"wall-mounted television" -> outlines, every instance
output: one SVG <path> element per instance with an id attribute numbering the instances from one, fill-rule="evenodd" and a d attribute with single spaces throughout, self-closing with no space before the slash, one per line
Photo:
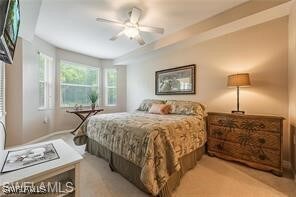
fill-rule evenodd
<path id="1" fill-rule="evenodd" d="M 19 0 L 0 0 L 0 61 L 10 64 L 14 63 L 13 62 L 14 53 L 16 46 L 18 35 L 20 23 L 20 11 Z"/>

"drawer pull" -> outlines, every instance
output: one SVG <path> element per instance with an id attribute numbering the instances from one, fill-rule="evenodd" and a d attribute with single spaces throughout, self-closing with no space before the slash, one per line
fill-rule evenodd
<path id="1" fill-rule="evenodd" d="M 263 138 L 259 138 L 258 141 L 260 144 L 265 144 L 266 142 L 267 141 Z"/>
<path id="2" fill-rule="evenodd" d="M 223 136 L 223 132 L 222 131 L 217 129 L 218 130 L 214 130 L 212 133 L 213 136 L 219 136 L 219 137 Z"/>
<path id="3" fill-rule="evenodd" d="M 218 150 L 223 150 L 224 148 L 223 149 L 223 144 L 217 144 L 216 146 Z"/>
<path id="4" fill-rule="evenodd" d="M 260 154 L 259 157 L 260 160 L 265 160 L 267 158 L 266 155 Z"/>

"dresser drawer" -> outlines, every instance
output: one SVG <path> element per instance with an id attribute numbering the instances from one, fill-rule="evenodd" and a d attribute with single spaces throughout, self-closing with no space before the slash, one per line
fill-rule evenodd
<path id="1" fill-rule="evenodd" d="M 262 131 L 261 130 L 248 132 L 246 130 L 240 129 L 230 129 L 225 127 L 213 125 L 214 124 L 210 124 L 209 127 L 208 132 L 208 136 L 214 138 L 220 139 L 221 140 L 225 140 L 225 139 L 230 142 L 238 143 L 243 145 L 247 145 L 247 144 L 258 147 L 269 148 L 275 150 L 280 150 L 281 146 L 281 134 L 279 133 L 274 132 Z"/>
<path id="2" fill-rule="evenodd" d="M 253 162 L 262 164 L 276 168 L 280 168 L 281 166 L 281 154 L 279 150 L 278 151 L 265 148 L 255 147 L 251 146 L 247 146 L 241 145 L 237 143 L 233 143 L 228 141 L 225 141 L 209 137 L 208 144 L 208 151 L 210 152 L 214 152 L 221 153 L 228 156 L 232 157 L 233 159 L 242 160 L 250 162 Z"/>
<path id="3" fill-rule="evenodd" d="M 243 115 L 223 113 L 209 112 L 207 119 L 207 125 L 208 137 L 207 146 L 209 155 L 214 155 L 224 159 L 238 161 L 252 167 L 263 170 L 270 171 L 275 174 L 281 176 L 282 174 L 282 152 L 283 120 L 285 118 L 273 116 Z"/>
<path id="4" fill-rule="evenodd" d="M 242 129 L 248 131 L 256 131 L 258 130 L 272 132 L 280 133 L 282 129 L 282 122 L 280 119 L 276 118 L 262 118 L 256 117 L 256 118 L 249 116 L 230 116 L 216 115 L 212 115 L 208 117 L 208 126 L 212 125 L 219 126 L 227 128 L 236 129 Z"/>

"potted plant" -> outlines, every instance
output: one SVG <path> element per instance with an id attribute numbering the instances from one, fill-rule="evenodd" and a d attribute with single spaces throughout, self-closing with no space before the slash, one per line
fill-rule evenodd
<path id="1" fill-rule="evenodd" d="M 91 109 L 94 110 L 96 105 L 96 103 L 98 99 L 98 95 L 96 91 L 91 91 L 88 96 L 91 102 Z"/>

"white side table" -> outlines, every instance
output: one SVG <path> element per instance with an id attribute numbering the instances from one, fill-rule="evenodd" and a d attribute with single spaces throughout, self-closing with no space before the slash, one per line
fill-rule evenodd
<path id="1" fill-rule="evenodd" d="M 72 196 L 79 197 L 80 195 L 79 183 L 80 165 L 80 161 L 83 159 L 81 155 L 72 148 L 61 139 L 49 141 L 36 144 L 23 146 L 7 150 L 0 150 L 0 167 L 2 168 L 4 162 L 8 151 L 22 149 L 37 146 L 44 144 L 53 143 L 54 146 L 60 158 L 58 159 L 36 165 L 18 170 L 12 172 L 8 172 L 0 175 L 0 197 L 3 193 L 2 190 L 4 185 L 7 183 L 16 183 L 31 182 L 37 185 L 39 185 L 41 182 L 46 183 L 50 182 L 53 183 L 57 182 L 62 183 L 68 179 L 74 182 L 73 185 L 76 188 L 70 193 L 72 194 L 64 192 L 60 193 L 49 193 L 43 196 Z M 64 191 L 63 185 L 58 189 Z"/>

